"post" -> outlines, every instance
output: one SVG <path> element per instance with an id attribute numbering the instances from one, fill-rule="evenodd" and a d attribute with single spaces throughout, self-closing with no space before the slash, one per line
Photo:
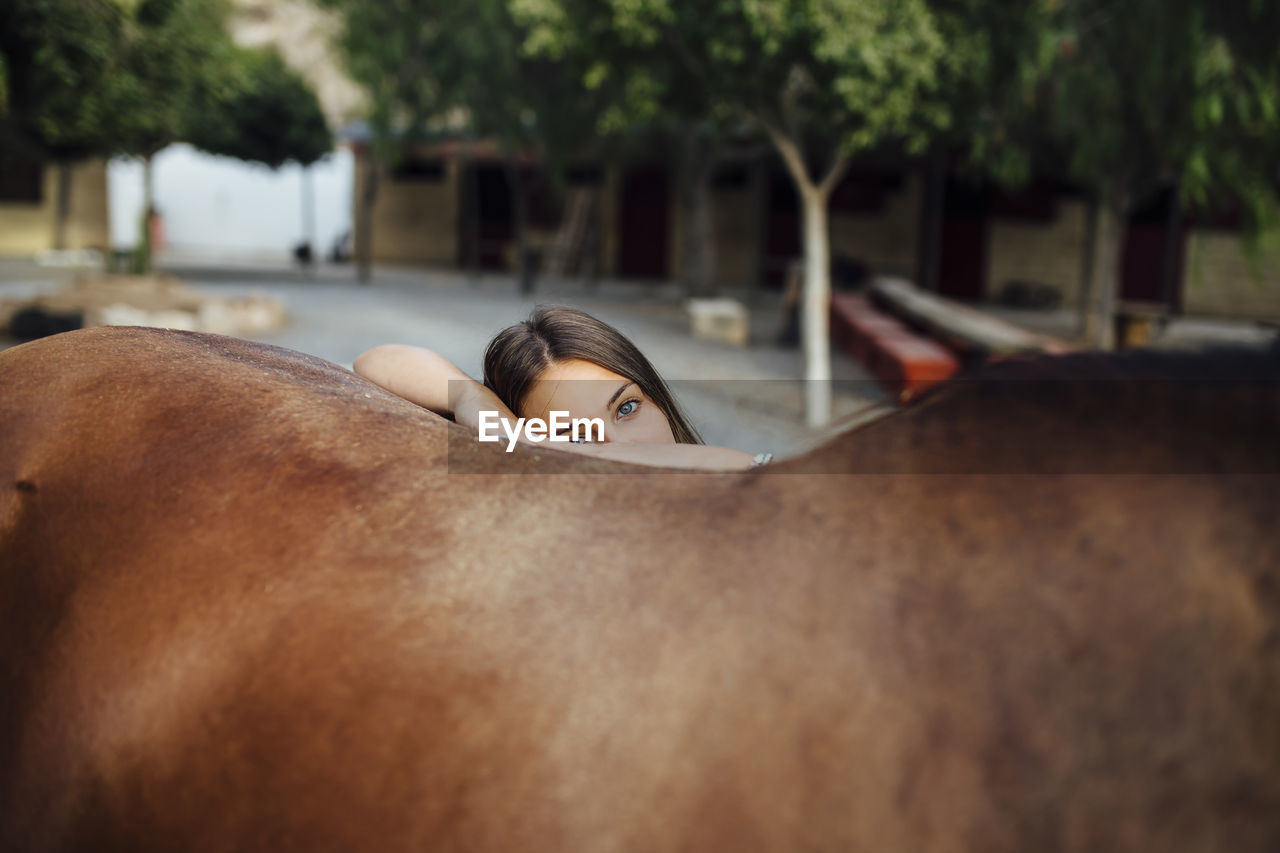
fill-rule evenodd
<path id="1" fill-rule="evenodd" d="M 750 255 L 748 273 L 748 303 L 754 306 L 758 304 L 763 286 L 766 230 L 769 187 L 769 175 L 765 153 L 758 152 L 752 156 L 750 168 Z"/>
<path id="2" fill-rule="evenodd" d="M 460 177 L 462 198 L 460 226 L 464 235 L 465 255 L 461 260 L 462 264 L 467 270 L 473 284 L 478 280 L 480 259 L 479 237 L 480 233 L 478 172 L 477 163 L 473 156 L 473 139 L 465 138 L 461 146 L 461 172 Z"/>
<path id="3" fill-rule="evenodd" d="M 141 217 L 141 227 L 138 246 L 134 253 L 132 272 L 136 275 L 145 275 L 150 273 L 152 265 L 152 221 L 155 214 L 153 199 L 153 154 L 143 156 L 144 202 Z"/>
<path id="4" fill-rule="evenodd" d="M 373 235 L 372 218 L 377 189 L 377 164 L 371 146 L 367 143 L 357 146 L 357 165 L 361 172 L 361 184 L 358 195 L 357 208 L 355 215 L 357 278 L 361 283 L 367 283 L 371 280 L 372 268 L 372 245 Z"/>
<path id="5" fill-rule="evenodd" d="M 714 270 L 714 218 L 710 185 L 717 154 L 714 139 L 695 125 L 687 127 L 685 132 L 681 182 L 679 197 L 681 208 L 681 275 L 686 297 L 706 297 L 715 295 Z"/>
<path id="6" fill-rule="evenodd" d="M 509 153 L 504 157 L 504 162 L 509 191 L 516 246 L 515 256 L 516 274 L 518 278 L 519 292 L 523 295 L 529 295 L 533 293 L 535 285 L 535 275 L 528 240 L 527 216 L 525 201 L 526 194 L 519 163 L 515 154 Z"/>
<path id="7" fill-rule="evenodd" d="M 61 250 L 68 248 L 68 238 L 72 173 L 72 167 L 70 162 L 63 160 L 57 162 L 57 204 L 54 243 L 54 249 Z"/>
<path id="8" fill-rule="evenodd" d="M 1119 286 L 1119 264 L 1126 223 L 1128 197 L 1123 191 L 1113 188 L 1102 195 L 1093 273 L 1091 277 L 1095 293 L 1094 306 L 1088 317 L 1090 324 L 1086 331 L 1086 339 L 1101 350 L 1113 350 L 1115 342 L 1115 308 Z"/>
<path id="9" fill-rule="evenodd" d="M 1099 213 L 1099 202 L 1096 195 L 1091 195 L 1087 201 L 1080 284 L 1077 302 L 1077 338 L 1087 342 L 1092 327 L 1089 318 L 1095 284 L 1094 273 L 1094 259 L 1096 254 Z"/>
<path id="10" fill-rule="evenodd" d="M 1160 302 L 1164 309 L 1170 313 L 1174 312 L 1178 294 L 1180 265 L 1177 255 L 1182 243 L 1181 238 L 1183 211 L 1176 184 L 1170 190 L 1171 194 L 1166 215 L 1160 286 Z"/>

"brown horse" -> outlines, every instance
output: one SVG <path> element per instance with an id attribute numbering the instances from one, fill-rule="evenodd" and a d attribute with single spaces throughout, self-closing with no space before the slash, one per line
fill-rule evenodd
<path id="1" fill-rule="evenodd" d="M 981 382 L 952 382 L 914 408 L 843 435 L 806 457 L 739 474 L 672 474 L 544 450 L 504 452 L 330 364 L 298 353 L 221 337 L 137 329 L 96 329 L 52 337 L 0 353 L 0 850 L 972 850 L 1280 850 L 1280 396 L 1272 362 L 1259 358 L 1069 357 L 996 368 Z M 1074 381 L 1052 385 L 1027 381 L 1050 373 Z M 1192 371 L 1206 382 L 1169 384 Z"/>

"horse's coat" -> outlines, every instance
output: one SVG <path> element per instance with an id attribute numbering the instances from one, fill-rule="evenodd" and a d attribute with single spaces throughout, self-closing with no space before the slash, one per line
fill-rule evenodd
<path id="1" fill-rule="evenodd" d="M 1274 442 L 1280 419 L 1274 380 L 1184 401 L 1176 392 L 1121 411 L 1073 400 L 1072 418 L 961 387 L 830 443 L 807 458 L 741 474 L 669 474 L 565 454 L 459 443 L 453 461 L 500 475 L 447 473 L 448 423 L 316 358 L 227 338 L 146 330 L 96 329 L 47 339 L 0 353 L 0 850 L 482 849 L 1233 850 L 1280 849 L 1280 489 Z M 992 476 L 975 455 L 995 435 L 1006 467 L 1087 456 L 1095 475 Z M 1219 441 L 1205 445 L 1201 414 L 1216 406 L 1248 417 L 1219 419 Z M 1134 361 L 1059 360 L 1065 374 Z M 930 476 L 847 474 L 883 465 L 885 470 L 956 471 Z"/>

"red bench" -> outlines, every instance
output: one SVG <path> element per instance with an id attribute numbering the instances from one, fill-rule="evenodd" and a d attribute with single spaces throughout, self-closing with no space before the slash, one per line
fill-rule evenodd
<path id="1" fill-rule="evenodd" d="M 831 302 L 831 325 L 833 340 L 898 396 L 900 402 L 906 402 L 921 391 L 954 375 L 961 367 L 953 352 L 932 339 L 916 333 L 895 318 L 875 308 L 866 297 L 849 294 L 833 294 Z"/>

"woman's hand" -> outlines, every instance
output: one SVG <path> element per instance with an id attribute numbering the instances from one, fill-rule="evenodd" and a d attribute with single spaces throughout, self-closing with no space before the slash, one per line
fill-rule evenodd
<path id="1" fill-rule="evenodd" d="M 479 436 L 479 416 L 482 411 L 497 412 L 500 419 L 509 421 L 508 428 L 514 432 L 517 422 L 517 418 L 490 389 L 475 381 L 469 379 L 466 383 L 453 386 L 453 414 L 456 422 L 466 427 L 475 435 Z"/>

